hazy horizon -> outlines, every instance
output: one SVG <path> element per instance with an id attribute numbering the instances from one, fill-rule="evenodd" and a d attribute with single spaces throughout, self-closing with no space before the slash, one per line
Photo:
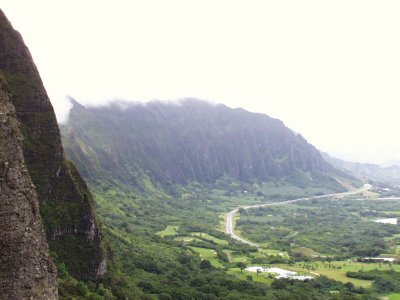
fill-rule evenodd
<path id="1" fill-rule="evenodd" d="M 144 2 L 128 1 L 105 2 L 88 0 L 83 3 L 75 0 L 61 3 L 47 0 L 39 0 L 32 3 L 20 0 L 4 0 L 1 7 L 14 26 L 22 35 L 34 58 L 59 120 L 64 121 L 70 106 L 65 95 L 70 95 L 85 105 L 98 105 L 113 99 L 129 99 L 133 101 L 172 100 L 193 97 L 265 114 L 281 120 L 290 128 L 300 133 L 317 148 L 338 157 L 356 161 L 380 163 L 400 158 L 400 141 L 397 137 L 400 71 L 400 42 L 396 37 L 400 22 L 400 3 L 393 1 L 337 1 L 333 2 L 311 1 L 250 2 L 242 1 L 148 1 Z"/>

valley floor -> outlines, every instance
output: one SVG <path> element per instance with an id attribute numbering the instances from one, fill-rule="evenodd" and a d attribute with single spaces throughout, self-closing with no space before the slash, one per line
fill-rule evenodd
<path id="1" fill-rule="evenodd" d="M 388 299 L 397 299 L 398 294 L 385 294 L 383 290 L 377 289 L 375 282 L 377 278 L 371 275 L 369 279 L 364 279 L 356 272 L 371 272 L 378 270 L 384 272 L 400 272 L 400 266 L 397 262 L 400 258 L 400 227 L 392 222 L 400 215 L 400 203 L 393 198 L 389 199 L 363 198 L 363 193 L 369 197 L 372 186 L 365 185 L 361 188 L 351 192 L 332 194 L 324 196 L 313 196 L 278 202 L 239 206 L 223 216 L 225 235 L 217 237 L 205 232 L 188 232 L 183 236 L 179 234 L 178 228 L 169 226 L 158 234 L 167 237 L 172 236 L 174 240 L 187 245 L 203 259 L 210 261 L 213 267 L 221 269 L 242 279 L 271 284 L 275 278 L 283 278 L 280 272 L 291 271 L 304 280 L 325 276 L 352 286 L 356 289 L 374 290 L 382 295 L 387 295 Z M 330 253 L 316 243 L 314 248 L 312 243 L 295 240 L 304 233 L 294 228 L 305 225 L 304 219 L 311 219 L 308 214 L 318 214 L 318 209 L 324 209 L 326 221 L 315 225 L 324 228 L 327 235 L 337 234 L 351 240 L 350 245 L 333 244 Z M 359 245 L 356 237 L 334 230 L 341 230 L 336 220 L 328 220 L 332 214 L 340 217 L 342 223 L 349 226 L 349 230 L 362 230 L 364 235 L 376 236 L 376 240 L 368 240 L 372 245 L 385 241 L 375 253 L 366 251 L 363 256 L 364 245 Z M 267 240 L 264 230 L 284 231 L 278 237 L 278 242 L 271 242 L 277 236 Z M 311 236 L 316 233 L 312 225 L 304 230 Z M 391 222 L 378 223 L 382 221 L 381 217 L 390 217 Z M 326 239 L 326 243 L 332 243 L 329 238 L 318 236 L 322 240 Z M 248 244 L 246 250 L 241 249 L 240 245 Z M 284 220 L 289 220 L 289 224 L 284 224 Z M 360 223 L 358 227 L 350 223 Z M 358 239 L 362 240 L 364 236 L 360 235 Z M 259 228 L 267 223 L 267 227 Z M 366 259 L 373 256 L 377 258 Z M 283 209 L 284 204 L 287 208 Z"/>

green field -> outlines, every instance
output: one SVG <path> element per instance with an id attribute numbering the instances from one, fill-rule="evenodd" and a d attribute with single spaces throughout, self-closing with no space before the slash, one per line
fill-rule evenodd
<path id="1" fill-rule="evenodd" d="M 287 252 L 274 249 L 264 248 L 259 248 L 259 252 L 262 254 L 267 255 L 279 256 L 285 258 L 289 258 L 289 256 Z"/>
<path id="2" fill-rule="evenodd" d="M 363 280 L 352 278 L 347 277 L 345 273 L 346 272 L 342 272 L 334 270 L 323 269 L 317 271 L 318 274 L 323 275 L 329 278 L 345 283 L 349 282 L 353 284 L 357 287 L 361 287 L 368 288 L 372 285 L 372 281 L 367 280 Z"/>
<path id="3" fill-rule="evenodd" d="M 231 252 L 231 259 L 232 263 L 242 262 L 246 264 L 248 264 L 250 261 L 250 257 L 245 255 L 237 255 L 239 254 L 233 255 L 232 250 Z"/>
<path id="4" fill-rule="evenodd" d="M 212 266 L 219 268 L 223 268 L 224 267 L 219 260 L 217 256 L 217 254 L 215 250 L 203 248 L 195 247 L 189 247 L 197 253 L 199 254 L 202 259 L 205 259 L 210 261 Z"/>
<path id="5" fill-rule="evenodd" d="M 346 271 L 355 271 L 363 269 L 365 271 L 377 269 L 382 270 L 388 270 L 392 269 L 395 271 L 400 272 L 400 265 L 396 264 L 388 265 L 390 264 L 384 263 L 364 263 L 360 262 L 344 261 L 333 261 L 329 263 L 333 266 L 340 267 L 341 267 Z"/>
<path id="6" fill-rule="evenodd" d="M 272 283 L 274 279 L 269 277 L 268 275 L 263 274 L 259 274 L 258 276 L 253 272 L 248 272 L 244 270 L 241 272 L 242 271 L 238 268 L 232 268 L 228 270 L 229 275 L 230 274 L 232 274 L 243 280 L 248 280 L 247 277 L 251 275 L 252 281 L 265 283 L 268 284 Z"/>
<path id="7" fill-rule="evenodd" d="M 162 237 L 173 235 L 176 235 L 178 230 L 179 226 L 168 225 L 163 231 L 160 231 L 155 234 L 160 235 L 158 236 Z"/>
<path id="8" fill-rule="evenodd" d="M 393 293 L 389 294 L 384 296 L 384 297 L 389 300 L 400 300 L 400 293 Z M 384 299 L 383 297 L 382 299 Z"/>
<path id="9" fill-rule="evenodd" d="M 348 261 L 335 261 L 329 262 L 316 261 L 312 262 L 300 262 L 295 265 L 279 265 L 283 268 L 289 269 L 295 271 L 308 270 L 315 273 L 326 276 L 333 279 L 340 281 L 344 283 L 349 282 L 353 283 L 356 287 L 367 287 L 365 288 L 371 287 L 372 281 L 366 280 L 362 280 L 354 278 L 350 278 L 346 276 L 346 272 L 363 270 L 366 271 L 378 269 L 381 270 L 389 270 L 393 269 L 395 271 L 400 272 L 400 265 L 394 264 L 394 265 L 374 263 L 367 263 Z"/>
<path id="10" fill-rule="evenodd" d="M 201 238 L 201 239 L 210 240 L 214 242 L 219 245 L 227 245 L 228 243 L 228 241 L 226 240 L 219 239 L 206 233 L 200 232 L 193 232 L 192 235 L 193 236 Z"/>
<path id="11" fill-rule="evenodd" d="M 195 241 L 202 241 L 202 240 L 196 237 L 190 236 L 180 236 L 173 239 L 176 241 L 181 241 L 179 242 L 189 243 Z"/>
<path id="12" fill-rule="evenodd" d="M 353 283 L 356 287 L 363 287 L 367 288 L 371 286 L 372 282 L 372 281 L 356 279 L 347 277 L 346 274 L 347 270 L 332 269 L 328 268 L 320 267 L 322 268 L 316 268 L 315 270 L 311 270 L 310 272 L 325 276 L 332 279 L 345 283 L 349 282 Z M 282 268 L 284 268 L 290 270 L 299 272 L 303 271 L 307 271 L 307 269 L 300 267 L 297 264 L 296 266 L 290 265 L 278 265 Z M 354 270 L 358 270 L 355 267 Z"/>

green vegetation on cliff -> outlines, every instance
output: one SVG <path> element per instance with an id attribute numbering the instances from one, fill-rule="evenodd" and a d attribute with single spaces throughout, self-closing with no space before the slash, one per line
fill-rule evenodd
<path id="1" fill-rule="evenodd" d="M 19 33 L 14 30 L 4 14 L 0 10 L 0 74 L 6 81 L 24 139 L 23 144 L 23 152 L 29 173 L 36 189 L 40 203 L 40 209 L 50 249 L 67 267 L 70 273 L 79 278 L 96 280 L 101 277 L 105 271 L 103 250 L 101 244 L 101 238 L 93 209 L 93 200 L 89 191 L 75 168 L 65 159 L 56 117 L 30 53 Z"/>

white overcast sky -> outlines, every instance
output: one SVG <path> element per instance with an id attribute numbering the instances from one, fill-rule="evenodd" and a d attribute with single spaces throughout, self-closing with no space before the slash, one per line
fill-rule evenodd
<path id="1" fill-rule="evenodd" d="M 264 0 L 197 0 L 94 1 L 88 0 L 49 1 L 39 0 L 0 0 L 0 6 L 16 29 L 20 31 L 34 58 L 60 121 L 65 118 L 69 105 L 64 96 L 70 95 L 84 104 L 97 104 L 116 98 L 138 101 L 157 99 L 173 100 L 188 97 L 195 97 L 267 114 L 280 119 L 289 127 L 300 133 L 318 148 L 333 154 L 359 161 L 380 162 L 400 157 L 400 1 L 337 0 L 333 1 L 315 0 L 272 1 Z"/>

